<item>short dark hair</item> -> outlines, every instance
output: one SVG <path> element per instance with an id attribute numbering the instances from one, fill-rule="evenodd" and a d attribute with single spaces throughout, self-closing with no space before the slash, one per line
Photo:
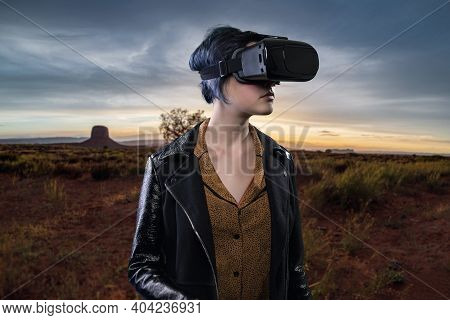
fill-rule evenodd
<path id="1" fill-rule="evenodd" d="M 256 42 L 265 38 L 265 35 L 250 31 L 241 31 L 240 29 L 232 27 L 228 25 L 220 25 L 208 29 L 206 34 L 202 42 L 191 55 L 189 61 L 189 66 L 192 71 L 199 71 L 208 66 L 213 64 L 217 64 L 220 60 L 230 59 L 234 51 L 239 48 L 244 47 L 250 42 Z M 206 80 L 201 80 L 199 86 L 205 101 L 209 104 L 213 103 L 214 97 L 228 104 L 229 102 L 224 95 L 222 90 L 224 85 L 232 75 Z"/>

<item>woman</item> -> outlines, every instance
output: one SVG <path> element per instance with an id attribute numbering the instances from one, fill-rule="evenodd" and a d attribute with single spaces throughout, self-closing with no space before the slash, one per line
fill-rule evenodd
<path id="1" fill-rule="evenodd" d="M 206 102 L 214 105 L 211 117 L 197 124 L 181 136 L 151 155 L 148 159 L 140 195 L 136 228 L 128 270 L 129 281 L 145 299 L 312 299 L 303 265 L 304 251 L 301 230 L 294 165 L 291 155 L 285 148 L 248 122 L 251 115 L 269 115 L 272 111 L 274 82 L 243 84 L 231 76 L 201 81 L 201 91 Z M 235 49 L 250 45 L 262 39 L 264 35 L 225 26 L 212 29 L 190 57 L 190 70 L 197 71 L 230 57 Z"/>

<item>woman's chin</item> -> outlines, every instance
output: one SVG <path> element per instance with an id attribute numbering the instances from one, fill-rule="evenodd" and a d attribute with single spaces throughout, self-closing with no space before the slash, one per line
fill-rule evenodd
<path id="1" fill-rule="evenodd" d="M 268 115 L 272 113 L 273 111 L 273 109 L 272 102 L 269 102 L 261 106 L 261 109 L 259 114 L 262 115 Z"/>
<path id="2" fill-rule="evenodd" d="M 273 111 L 273 107 L 272 105 L 273 103 L 269 101 L 265 101 L 264 103 L 260 103 L 253 105 L 253 106 L 246 109 L 246 113 L 250 114 L 251 115 L 268 115 L 272 113 Z"/>

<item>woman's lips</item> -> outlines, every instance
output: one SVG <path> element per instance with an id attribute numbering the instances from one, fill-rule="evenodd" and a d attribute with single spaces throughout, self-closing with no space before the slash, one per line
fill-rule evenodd
<path id="1" fill-rule="evenodd" d="M 264 95 L 260 98 L 269 98 L 274 99 L 274 94 L 272 93 L 268 93 Z"/>
<path id="2" fill-rule="evenodd" d="M 269 100 L 274 100 L 274 96 L 272 95 L 266 95 L 261 98 Z"/>

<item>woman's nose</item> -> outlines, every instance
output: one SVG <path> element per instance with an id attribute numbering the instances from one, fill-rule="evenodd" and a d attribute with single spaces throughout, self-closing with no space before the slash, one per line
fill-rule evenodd
<path id="1" fill-rule="evenodd" d="M 261 85 L 265 89 L 270 89 L 276 85 L 278 85 L 281 83 L 278 81 L 267 81 Z"/>
<path id="2" fill-rule="evenodd" d="M 278 81 L 270 81 L 269 84 L 270 87 L 275 87 L 273 86 L 278 85 L 281 83 Z"/>

